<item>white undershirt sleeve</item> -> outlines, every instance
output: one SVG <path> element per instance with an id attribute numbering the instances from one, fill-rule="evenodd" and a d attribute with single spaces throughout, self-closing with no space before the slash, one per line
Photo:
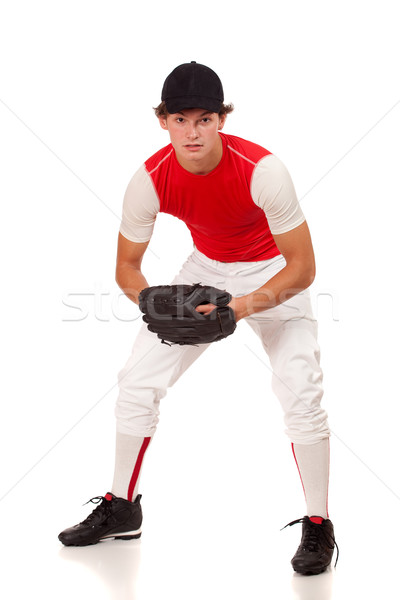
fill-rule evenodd
<path id="1" fill-rule="evenodd" d="M 160 206 L 158 197 L 154 188 L 151 178 L 146 170 L 145 165 L 142 165 L 134 175 L 127 186 L 123 202 L 122 218 L 120 228 L 120 233 L 130 241 L 139 243 L 149 241 L 152 235 L 157 214 Z"/>
<path id="2" fill-rule="evenodd" d="M 298 226 L 305 221 L 305 218 L 298 201 L 294 186 L 289 173 L 284 164 L 275 155 L 271 154 L 263 158 L 256 166 L 253 173 L 251 184 L 251 194 L 254 201 L 258 206 L 264 210 L 272 234 L 280 234 L 288 232 Z"/>

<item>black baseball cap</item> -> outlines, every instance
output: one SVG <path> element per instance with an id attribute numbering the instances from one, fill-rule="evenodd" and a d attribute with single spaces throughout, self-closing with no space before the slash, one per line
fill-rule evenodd
<path id="1" fill-rule="evenodd" d="M 217 74 L 211 68 L 193 61 L 192 62 L 183 64 L 177 67 L 169 74 L 164 83 L 162 91 L 161 100 L 165 102 L 167 110 L 171 114 L 179 112 L 185 109 L 194 108 L 203 108 L 212 112 L 219 112 L 223 103 L 224 97 L 222 84 Z"/>

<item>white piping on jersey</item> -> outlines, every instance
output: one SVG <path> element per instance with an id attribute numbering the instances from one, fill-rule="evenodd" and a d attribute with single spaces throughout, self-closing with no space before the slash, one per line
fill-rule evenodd
<path id="1" fill-rule="evenodd" d="M 229 149 L 245 160 L 246 160 L 252 164 L 254 167 L 257 163 L 251 160 L 245 156 L 243 155 L 233 148 L 228 144 L 227 147 Z"/>
<path id="2" fill-rule="evenodd" d="M 166 159 L 169 158 L 169 157 L 173 151 L 173 149 L 172 148 L 169 154 L 163 158 L 151 172 L 149 172 L 149 175 L 152 175 L 153 171 L 154 173 Z"/>

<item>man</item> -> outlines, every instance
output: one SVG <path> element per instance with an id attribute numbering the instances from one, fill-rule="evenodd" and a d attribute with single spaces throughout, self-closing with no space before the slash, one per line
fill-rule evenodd
<path id="1" fill-rule="evenodd" d="M 308 515 L 294 522 L 303 524 L 302 542 L 291 562 L 298 573 L 315 574 L 324 571 L 331 562 L 335 543 L 332 524 L 328 517 L 327 506 L 329 463 L 329 431 L 326 414 L 320 405 L 323 392 L 316 329 L 307 289 L 315 277 L 314 253 L 309 231 L 288 172 L 280 160 L 267 150 L 255 144 L 221 132 L 232 106 L 224 104 L 223 88 L 218 76 L 206 66 L 193 62 L 178 66 L 167 78 L 162 89 L 162 102 L 155 110 L 162 128 L 169 133 L 171 143 L 148 159 L 131 179 L 125 195 L 118 245 L 116 276 L 119 286 L 133 302 L 138 303 L 140 292 L 149 286 L 140 267 L 151 237 L 157 213 L 164 212 L 177 216 L 187 224 L 194 240 L 194 250 L 172 283 L 192 285 L 197 282 L 230 292 L 232 298 L 228 306 L 232 309 L 235 321 L 246 320 L 261 339 L 273 370 L 273 388 L 284 410 L 287 429 L 304 490 Z M 58 538 L 66 545 L 87 545 L 109 537 L 130 539 L 141 535 L 141 510 L 138 484 L 143 459 L 157 426 L 160 400 L 179 377 L 209 345 L 165 345 L 143 325 L 137 337 L 132 354 L 119 376 L 120 391 L 116 408 L 117 426 L 115 471 L 112 492 L 92 500 L 100 504 L 85 521 L 62 532 Z M 196 310 L 203 315 L 212 315 L 216 305 L 208 303 L 197 306 Z"/>

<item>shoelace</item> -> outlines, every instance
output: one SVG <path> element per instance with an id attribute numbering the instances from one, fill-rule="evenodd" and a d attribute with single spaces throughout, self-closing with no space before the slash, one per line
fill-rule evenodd
<path id="1" fill-rule="evenodd" d="M 105 509 L 107 512 L 110 502 L 106 501 L 104 504 L 102 501 L 107 499 L 103 496 L 98 496 L 92 498 L 83 505 L 85 505 L 89 503 L 90 502 L 94 504 L 99 504 L 100 502 L 102 503 L 93 510 L 84 521 L 81 522 L 81 524 L 87 524 L 91 522 L 99 513 L 104 511 Z"/>
<path id="2" fill-rule="evenodd" d="M 320 542 L 322 537 L 325 543 L 332 549 L 336 548 L 337 553 L 334 567 L 336 567 L 339 556 L 339 549 L 334 537 L 326 531 L 324 527 L 303 517 L 289 523 L 281 529 L 281 531 L 287 527 L 290 526 L 308 521 L 310 527 L 305 528 L 304 537 L 301 542 L 313 551 L 316 551 Z"/>

